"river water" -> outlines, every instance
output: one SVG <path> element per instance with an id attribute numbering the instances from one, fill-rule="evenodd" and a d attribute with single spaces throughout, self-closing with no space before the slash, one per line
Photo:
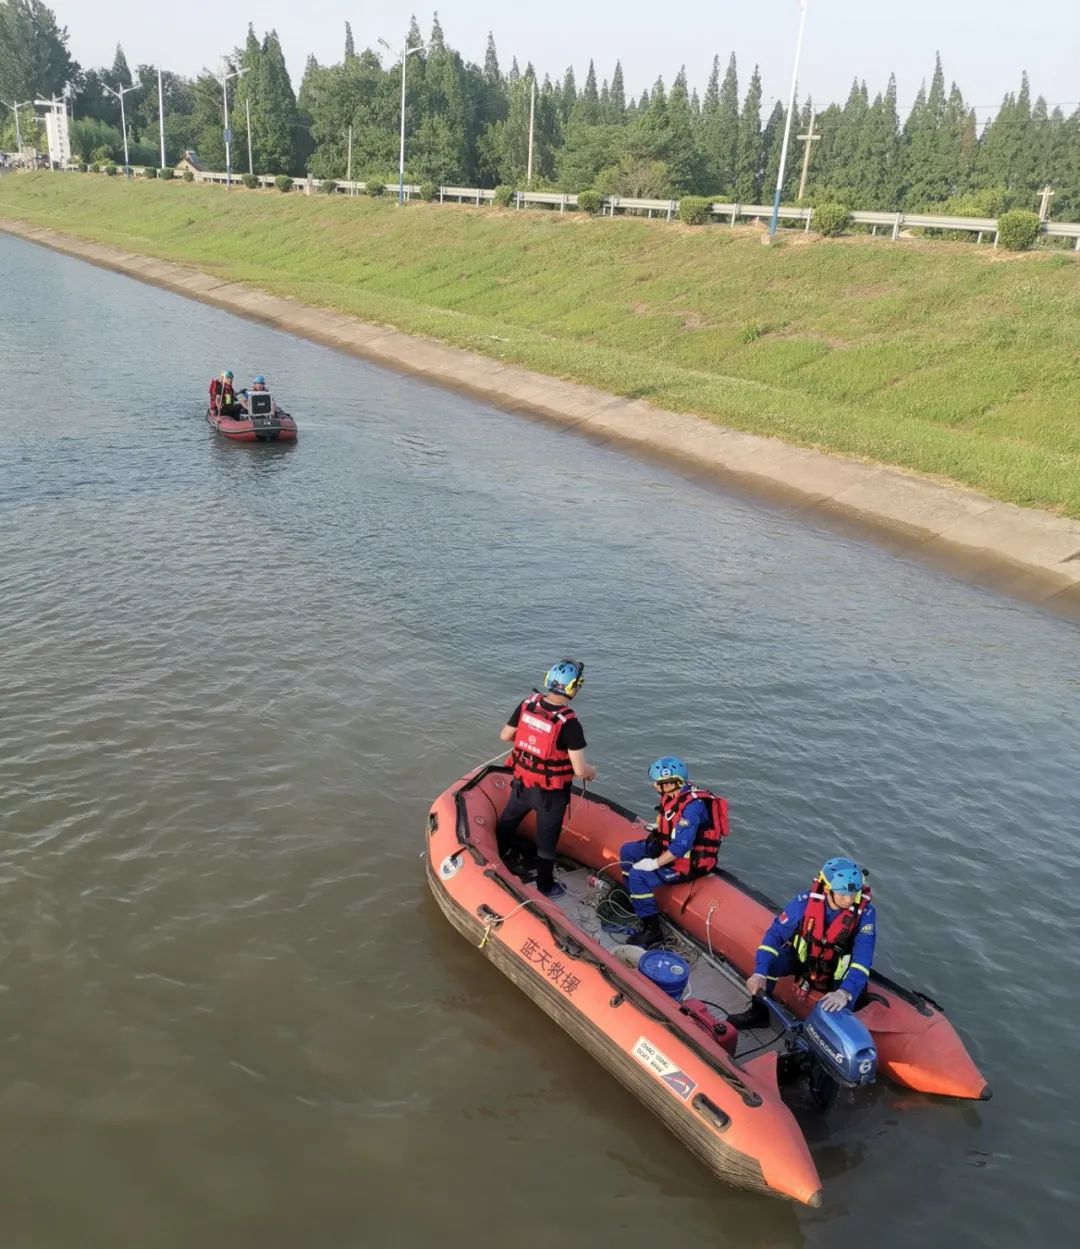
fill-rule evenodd
<path id="1" fill-rule="evenodd" d="M 464 1246 L 772 1249 L 842 1243 L 1008 1247 L 1066 1237 L 1077 1226 L 1077 961 L 1080 776 L 1080 629 L 1064 622 L 649 463 L 0 235 L 0 355 L 10 393 L 0 446 L 0 1133 L 5 1173 L 0 1238 L 18 1249 Z M 447 926 L 427 894 L 420 856 L 426 805 L 452 779 L 495 753 L 504 716 L 564 652 L 586 658 L 589 680 L 578 702 L 603 792 L 641 810 L 650 800 L 643 772 L 656 754 L 680 753 L 733 803 L 727 866 L 779 897 L 803 888 L 824 855 L 850 851 L 871 867 L 880 919 L 879 966 L 943 1002 L 996 1091 L 989 1105 L 949 1104 L 882 1086 L 807 1128 L 827 1193 L 823 1209 L 806 1212 L 721 1186 L 625 1092 Z M 265 373 L 301 425 L 297 447 L 233 446 L 211 434 L 202 417 L 206 379 L 223 366 Z"/>

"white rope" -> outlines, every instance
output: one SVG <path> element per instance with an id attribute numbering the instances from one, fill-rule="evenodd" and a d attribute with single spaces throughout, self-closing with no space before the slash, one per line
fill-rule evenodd
<path id="1" fill-rule="evenodd" d="M 710 956 L 715 959 L 715 954 L 712 947 L 710 927 L 712 914 L 718 908 L 719 902 L 713 901 L 710 906 L 707 913 L 705 923 L 705 930 L 708 949 Z"/>
<path id="2" fill-rule="evenodd" d="M 537 898 L 526 898 L 503 917 L 495 916 L 486 922 L 482 939 L 478 948 L 484 949 L 494 930 L 502 926 L 507 920 L 527 906 L 536 904 L 545 899 Z"/>

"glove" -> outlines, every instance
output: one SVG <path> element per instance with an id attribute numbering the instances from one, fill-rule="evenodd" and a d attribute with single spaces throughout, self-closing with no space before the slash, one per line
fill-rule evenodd
<path id="1" fill-rule="evenodd" d="M 825 1012 L 832 1013 L 845 1008 L 850 1004 L 850 995 L 844 989 L 836 989 L 820 998 L 820 1005 Z"/>
<path id="2" fill-rule="evenodd" d="M 633 868 L 636 870 L 651 872 L 657 871 L 659 867 L 657 860 L 654 858 L 644 858 L 633 864 Z"/>

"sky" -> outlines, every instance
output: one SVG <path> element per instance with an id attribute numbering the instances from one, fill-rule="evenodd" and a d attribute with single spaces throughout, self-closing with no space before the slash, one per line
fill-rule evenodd
<path id="1" fill-rule="evenodd" d="M 431 8 L 380 0 L 188 0 L 176 7 L 147 4 L 145 0 L 46 0 L 69 31 L 71 55 L 85 67 L 111 64 L 119 40 L 130 64 L 157 63 L 191 76 L 243 41 L 250 20 L 258 31 L 277 29 L 296 88 L 309 53 L 325 64 L 341 60 L 346 19 L 351 22 L 358 51 L 381 36 L 396 46 L 414 12 L 426 38 L 435 4 L 448 42 L 468 60 L 483 61 L 488 31 L 492 29 L 504 71 L 516 54 L 522 67 L 531 58 L 539 74 L 557 77 L 572 63 L 580 88 L 592 57 L 601 82 L 621 58 L 628 93 L 638 94 L 660 74 L 668 85 L 684 63 L 691 87 L 704 91 L 714 54 L 737 53 L 741 92 L 755 63 L 761 66 L 766 110 L 789 89 L 799 15 L 798 0 L 674 0 L 668 5 L 649 0 L 516 0 L 500 5 L 473 0 L 435 0 Z M 855 75 L 866 79 L 871 96 L 885 87 L 890 72 L 896 72 L 901 115 L 910 106 L 922 80 L 932 74 L 935 51 L 941 51 L 947 83 L 954 78 L 981 120 L 996 111 L 1004 92 L 1018 88 L 1021 71 L 1028 70 L 1034 93 L 1070 112 L 1080 103 L 1080 0 L 1041 0 L 1037 6 L 1010 0 L 908 0 L 901 6 L 878 0 L 810 0 L 800 74 L 800 96 L 843 103 Z"/>

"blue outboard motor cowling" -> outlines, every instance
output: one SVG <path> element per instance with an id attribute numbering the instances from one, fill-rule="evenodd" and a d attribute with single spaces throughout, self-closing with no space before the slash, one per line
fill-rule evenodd
<path id="1" fill-rule="evenodd" d="M 848 1008 L 828 1014 L 818 1004 L 807 1018 L 803 1026 L 803 1037 L 811 1053 L 828 1075 L 840 1085 L 851 1088 L 872 1084 L 876 1077 L 877 1051 L 869 1031 Z"/>

